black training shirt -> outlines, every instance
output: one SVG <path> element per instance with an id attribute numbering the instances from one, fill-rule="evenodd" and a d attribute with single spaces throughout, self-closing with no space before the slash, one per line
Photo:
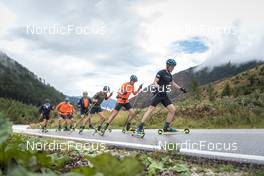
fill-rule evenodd
<path id="1" fill-rule="evenodd" d="M 160 71 L 159 71 L 156 76 L 156 78 L 158 78 L 159 79 L 158 84 L 160 87 L 159 93 L 160 92 L 166 92 L 167 90 L 167 86 L 170 85 L 170 84 L 173 80 L 173 78 L 171 74 L 172 73 L 170 73 L 165 69 Z"/>

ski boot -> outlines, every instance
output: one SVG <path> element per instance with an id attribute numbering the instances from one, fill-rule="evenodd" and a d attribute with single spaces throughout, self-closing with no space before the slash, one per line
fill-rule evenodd
<path id="1" fill-rule="evenodd" d="M 131 134 L 131 133 L 135 132 L 135 129 L 131 127 L 131 124 L 129 123 L 128 122 L 122 130 L 123 133 L 127 133 Z"/>
<path id="2" fill-rule="evenodd" d="M 141 129 L 137 128 L 131 135 L 137 137 L 144 138 L 145 134 L 144 129 Z"/>
<path id="3" fill-rule="evenodd" d="M 69 129 L 68 126 L 65 126 L 63 130 L 64 131 L 70 131 L 70 127 Z"/>
<path id="4" fill-rule="evenodd" d="M 109 124 L 105 124 L 105 125 L 101 127 L 101 129 L 99 133 L 101 136 L 104 136 L 105 133 L 108 128 Z"/>
<path id="5" fill-rule="evenodd" d="M 70 125 L 70 130 L 75 131 L 75 127 L 72 125 Z"/>

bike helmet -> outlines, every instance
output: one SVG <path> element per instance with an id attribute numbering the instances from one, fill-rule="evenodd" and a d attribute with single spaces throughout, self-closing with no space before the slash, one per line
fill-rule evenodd
<path id="1" fill-rule="evenodd" d="M 137 76 L 133 75 L 131 75 L 130 80 L 131 81 L 137 82 L 138 80 Z"/>
<path id="2" fill-rule="evenodd" d="M 103 89 L 104 92 L 110 92 L 110 87 L 108 86 L 104 86 Z"/>
<path id="3" fill-rule="evenodd" d="M 65 99 L 65 102 L 69 102 L 70 100 L 67 96 Z"/>
<path id="4" fill-rule="evenodd" d="M 177 63 L 176 62 L 174 59 L 168 59 L 166 62 L 167 66 L 168 65 L 176 66 Z"/>

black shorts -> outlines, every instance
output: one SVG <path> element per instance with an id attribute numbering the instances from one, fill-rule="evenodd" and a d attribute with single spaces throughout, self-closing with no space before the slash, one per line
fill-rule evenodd
<path id="1" fill-rule="evenodd" d="M 123 106 L 126 110 L 128 110 L 132 109 L 132 107 L 130 103 L 126 103 L 122 104 L 121 103 L 117 103 L 115 107 L 115 110 L 120 111 L 120 110 Z"/>
<path id="2" fill-rule="evenodd" d="M 63 114 L 59 115 L 59 119 L 62 119 L 67 120 L 68 118 L 70 121 L 73 117 L 73 115 L 61 115 Z"/>
<path id="3" fill-rule="evenodd" d="M 101 106 L 96 106 L 92 107 L 92 108 L 90 112 L 90 114 L 94 114 L 102 112 L 102 110 Z"/>
<path id="4" fill-rule="evenodd" d="M 42 119 L 45 120 L 43 119 L 49 120 L 50 118 L 50 116 L 48 115 L 42 114 Z"/>
<path id="5" fill-rule="evenodd" d="M 80 115 L 88 115 L 89 109 L 88 108 L 86 109 L 81 109 L 80 111 Z"/>
<path id="6" fill-rule="evenodd" d="M 171 104 L 172 104 L 171 100 L 169 99 L 167 95 L 163 96 L 159 95 L 160 94 L 155 94 L 151 99 L 151 106 L 157 107 L 156 106 L 160 103 L 161 103 L 166 107 Z"/>

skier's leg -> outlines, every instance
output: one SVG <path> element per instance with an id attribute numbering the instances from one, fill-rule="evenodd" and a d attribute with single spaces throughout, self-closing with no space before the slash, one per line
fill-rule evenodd
<path id="1" fill-rule="evenodd" d="M 115 117 L 118 115 L 119 111 L 115 110 L 113 110 L 113 111 L 109 118 L 107 122 L 109 124 L 111 124 Z"/>
<path id="2" fill-rule="evenodd" d="M 64 120 L 62 116 L 63 115 L 58 115 L 58 130 L 60 131 L 62 128 L 62 123 Z"/>
<path id="3" fill-rule="evenodd" d="M 80 122 L 79 120 L 80 129 L 83 129 L 85 125 L 85 121 L 86 119 L 85 114 L 82 114 L 81 117 Z"/>
<path id="4" fill-rule="evenodd" d="M 119 111 L 115 109 L 114 109 L 112 113 L 107 121 L 107 123 L 100 129 L 103 131 L 107 130 L 107 129 L 117 115 L 118 115 Z"/>
<path id="5" fill-rule="evenodd" d="M 175 114 L 176 110 L 175 106 L 172 104 L 169 105 L 165 108 L 167 108 L 169 112 L 168 112 L 166 121 L 170 123 L 172 122 Z"/>
<path id="6" fill-rule="evenodd" d="M 89 113 L 86 119 L 85 124 L 86 126 L 88 123 L 88 127 L 94 129 L 92 122 L 91 118 L 92 120 L 92 115 L 93 114 Z"/>
<path id="7" fill-rule="evenodd" d="M 176 110 L 175 106 L 172 104 L 170 104 L 165 107 L 167 108 L 169 112 L 168 112 L 166 121 L 165 121 L 163 129 L 165 131 L 174 132 L 178 131 L 176 129 L 170 128 L 170 124 L 173 120 Z"/>
<path id="8" fill-rule="evenodd" d="M 149 106 L 148 110 L 145 112 L 141 121 L 143 123 L 147 120 L 148 120 L 150 116 L 154 111 L 156 108 L 155 106 Z"/>
<path id="9" fill-rule="evenodd" d="M 130 108 L 128 111 L 128 118 L 126 124 L 125 124 L 127 132 L 129 130 L 131 125 L 131 121 L 134 117 L 135 116 L 135 112 L 134 112 L 133 108 Z"/>
<path id="10" fill-rule="evenodd" d="M 151 107 L 150 105 L 148 109 L 144 114 L 140 124 L 139 125 L 137 131 L 140 132 L 144 129 L 144 125 L 145 121 L 149 119 L 150 116 L 156 108 L 156 107 L 151 105 Z"/>
<path id="11" fill-rule="evenodd" d="M 73 129 L 74 128 L 74 124 L 73 115 L 70 115 L 69 120 L 70 123 L 69 127 L 70 125 L 69 129 Z"/>
<path id="12" fill-rule="evenodd" d="M 98 130 L 99 131 L 100 130 L 102 125 L 105 121 L 106 117 L 104 116 L 103 112 L 99 112 L 98 114 L 100 118 L 100 122 L 99 123 L 97 131 Z"/>

